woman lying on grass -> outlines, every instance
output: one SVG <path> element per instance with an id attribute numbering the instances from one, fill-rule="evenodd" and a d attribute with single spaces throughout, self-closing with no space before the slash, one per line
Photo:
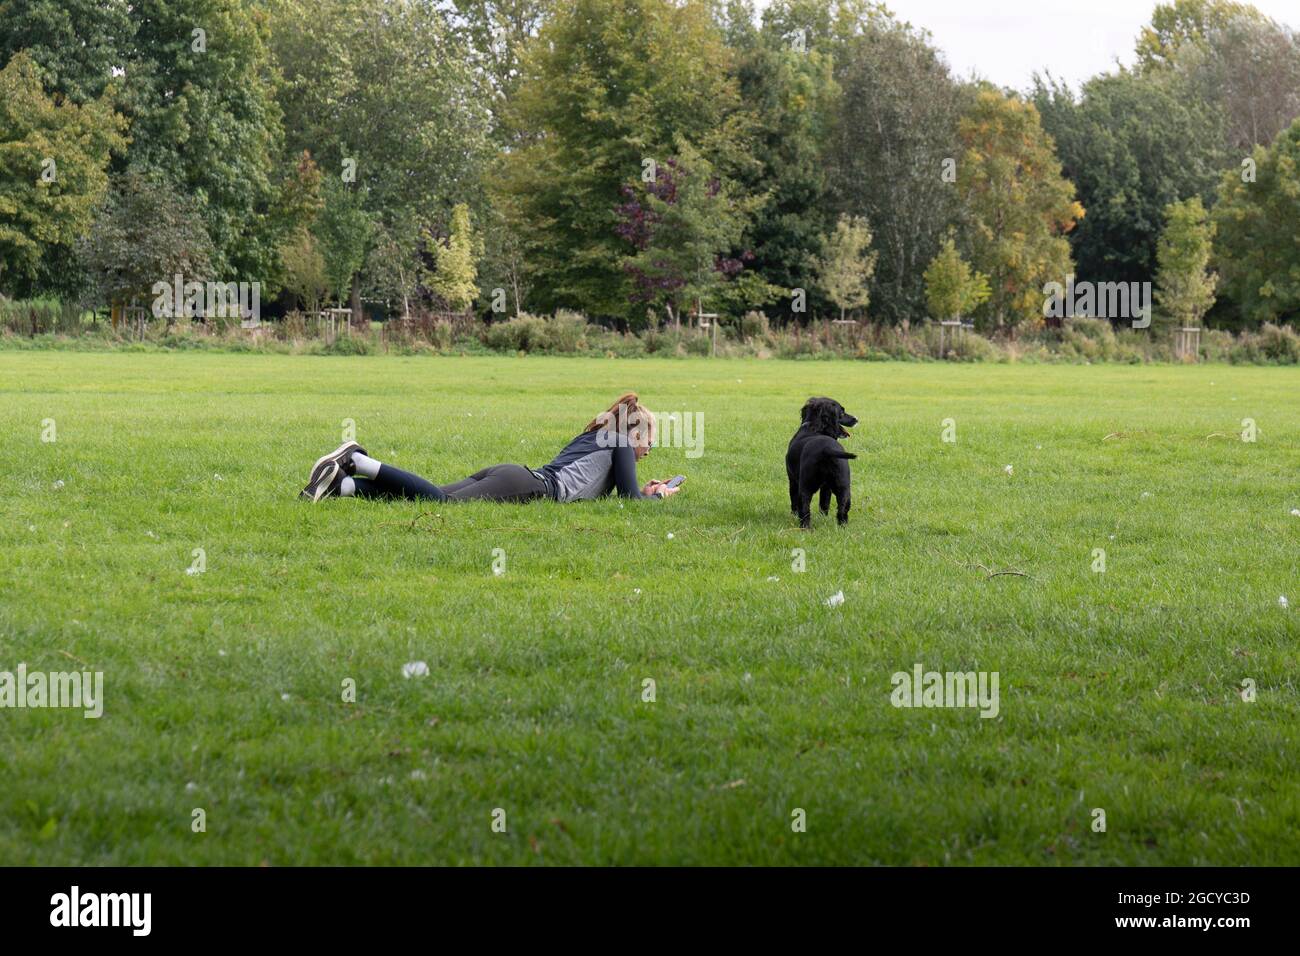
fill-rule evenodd
<path id="1" fill-rule="evenodd" d="M 594 499 L 616 490 L 620 497 L 636 499 L 649 497 L 662 498 L 677 493 L 679 487 L 670 488 L 663 482 L 651 481 L 638 491 L 635 464 L 653 448 L 656 425 L 653 415 L 640 404 L 636 393 L 626 393 L 596 418 L 549 463 L 537 471 L 517 464 L 501 464 L 486 468 L 460 481 L 442 486 L 369 457 L 357 443 L 350 441 L 317 461 L 301 496 L 316 502 L 328 497 L 398 498 L 449 501 L 482 500 L 521 502 L 542 498 L 563 502 Z"/>

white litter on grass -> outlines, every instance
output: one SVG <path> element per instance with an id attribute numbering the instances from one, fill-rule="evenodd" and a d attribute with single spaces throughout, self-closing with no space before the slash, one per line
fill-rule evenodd
<path id="1" fill-rule="evenodd" d="M 1300 517 L 1300 508 L 1290 510 L 1290 515 L 1294 517 Z"/>
<path id="2" fill-rule="evenodd" d="M 56 490 L 62 489 L 65 485 L 65 483 L 61 478 L 53 483 L 53 488 Z"/>
<path id="3" fill-rule="evenodd" d="M 1284 596 L 1280 596 L 1278 600 L 1278 604 L 1281 608 L 1285 609 L 1289 607 L 1288 599 Z"/>
<path id="4" fill-rule="evenodd" d="M 224 650 L 220 650 L 219 648 L 218 652 L 218 656 L 223 657 L 227 656 L 226 655 L 226 651 Z"/>
<path id="5" fill-rule="evenodd" d="M 825 603 L 828 607 L 837 607 L 841 605 L 845 602 L 845 597 L 842 590 L 837 592 L 826 600 Z"/>
<path id="6" fill-rule="evenodd" d="M 1013 467 L 1011 464 L 1007 464 L 1004 468 L 1004 472 L 1008 475 L 1013 475 Z"/>
<path id="7" fill-rule="evenodd" d="M 1144 499 L 1151 497 L 1151 493 L 1145 491 L 1141 493 L 1140 498 Z"/>
<path id="8" fill-rule="evenodd" d="M 214 480 L 219 482 L 224 481 L 223 476 L 218 473 L 214 473 L 213 478 Z"/>
<path id="9" fill-rule="evenodd" d="M 287 693 L 281 693 L 281 700 L 286 702 L 291 699 L 291 695 Z"/>
<path id="10" fill-rule="evenodd" d="M 192 792 L 197 790 L 198 788 L 196 783 L 192 781 L 186 783 L 185 788 L 185 792 Z"/>
<path id="11" fill-rule="evenodd" d="M 35 525 L 33 524 L 29 524 L 28 528 L 29 532 L 35 532 L 37 529 Z"/>
<path id="12" fill-rule="evenodd" d="M 423 661 L 414 661 L 403 665 L 402 670 L 403 677 L 409 679 L 413 677 L 423 677 L 428 675 L 429 671 L 427 663 Z"/>
<path id="13" fill-rule="evenodd" d="M 642 589 L 638 588 L 634 588 L 633 591 L 634 594 L 639 595 L 642 593 Z"/>
<path id="14" fill-rule="evenodd" d="M 780 580 L 778 576 L 770 576 L 765 580 L 768 582 L 777 582 Z"/>
<path id="15" fill-rule="evenodd" d="M 668 540 L 670 540 L 674 539 L 674 534 L 670 532 L 666 536 Z"/>

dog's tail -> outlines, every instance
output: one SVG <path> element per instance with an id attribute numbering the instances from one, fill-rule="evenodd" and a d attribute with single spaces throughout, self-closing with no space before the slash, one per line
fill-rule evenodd
<path id="1" fill-rule="evenodd" d="M 856 459 L 857 455 L 843 450 L 842 448 L 837 448 L 826 453 L 828 457 L 839 459 Z"/>

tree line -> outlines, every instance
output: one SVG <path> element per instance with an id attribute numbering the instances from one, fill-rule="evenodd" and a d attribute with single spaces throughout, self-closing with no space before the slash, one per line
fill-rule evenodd
<path id="1" fill-rule="evenodd" d="M 0 296 L 48 296 L 100 306 L 137 300 L 173 277 L 261 282 L 263 298 L 314 311 L 328 303 L 386 302 L 391 316 L 431 310 L 505 315 L 572 309 L 631 330 L 686 319 L 699 309 L 732 317 L 759 310 L 779 321 L 853 317 L 902 326 L 929 316 L 971 318 L 983 329 L 1010 330 L 1043 318 L 1044 286 L 1074 277 L 1098 283 L 1155 281 L 1160 322 L 1238 327 L 1300 316 L 1300 41 L 1293 30 L 1236 1 L 1180 0 L 1159 5 L 1135 42 L 1135 59 L 1072 89 L 1046 72 L 1021 92 L 955 76 L 929 35 L 867 0 L 774 0 L 759 14 L 748 0 L 0 0 Z"/>

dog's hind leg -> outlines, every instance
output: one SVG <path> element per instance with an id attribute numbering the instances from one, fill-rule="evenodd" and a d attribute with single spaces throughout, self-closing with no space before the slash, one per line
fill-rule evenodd
<path id="1" fill-rule="evenodd" d="M 799 485 L 797 473 L 792 471 L 789 476 L 789 488 L 791 512 L 796 515 L 799 514 Z"/>
<path id="2" fill-rule="evenodd" d="M 801 491 L 799 496 L 798 509 L 798 515 L 801 528 L 808 529 L 811 527 L 811 514 L 812 496 L 811 492 L 805 494 Z"/>
<path id="3" fill-rule="evenodd" d="M 847 524 L 851 501 L 851 494 L 849 486 L 847 485 L 836 495 L 837 501 L 837 521 L 839 525 L 843 525 Z"/>
<path id="4" fill-rule="evenodd" d="M 832 493 L 832 487 L 828 484 L 821 486 L 819 498 L 819 509 L 823 515 L 828 515 L 830 506 Z"/>

